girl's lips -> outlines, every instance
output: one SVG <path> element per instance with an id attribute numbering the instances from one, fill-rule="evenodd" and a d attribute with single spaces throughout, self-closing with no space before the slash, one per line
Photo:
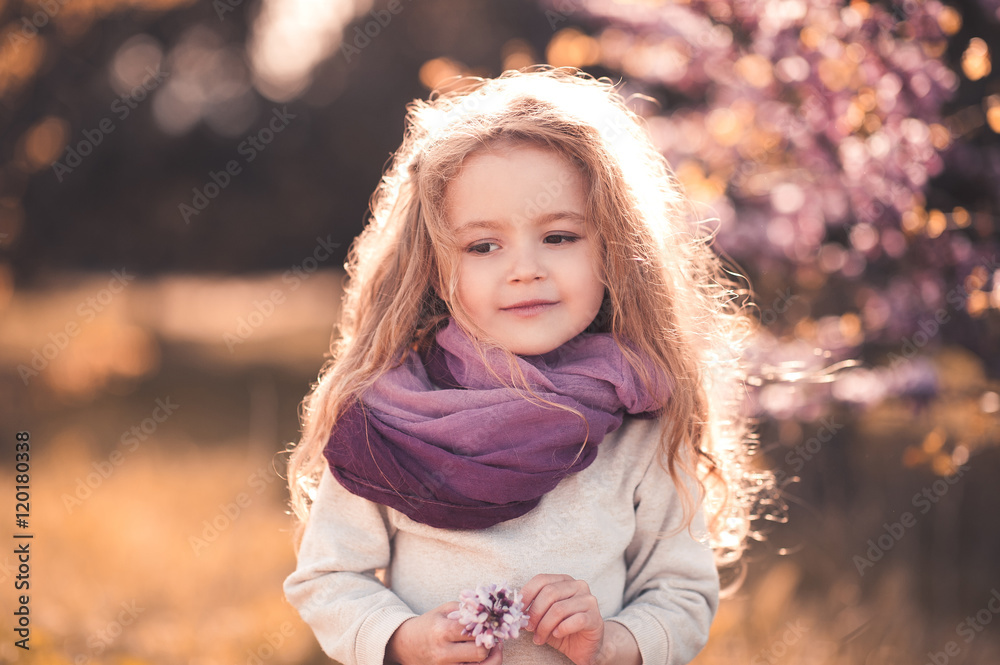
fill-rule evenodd
<path id="1" fill-rule="evenodd" d="M 502 309 L 503 311 L 511 313 L 521 317 L 530 317 L 546 311 L 559 303 L 554 302 L 539 302 L 537 303 L 511 307 Z"/>

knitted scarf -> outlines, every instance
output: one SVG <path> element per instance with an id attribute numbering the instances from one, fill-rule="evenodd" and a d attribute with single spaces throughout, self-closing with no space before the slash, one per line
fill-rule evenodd
<path id="1" fill-rule="evenodd" d="M 403 364 L 382 375 L 337 421 L 323 453 L 335 478 L 351 493 L 398 510 L 417 522 L 440 528 L 483 529 L 527 513 L 567 475 L 586 469 L 596 458 L 599 443 L 622 424 L 625 413 L 648 418 L 657 416 L 670 391 L 666 381 L 657 381 L 653 393 L 646 390 L 609 333 L 582 333 L 546 355 L 517 356 L 517 361 L 532 389 L 543 399 L 578 410 L 587 422 L 574 413 L 528 400 L 490 375 L 476 349 L 474 340 L 451 318 L 424 355 L 411 351 Z M 507 365 L 498 350 L 485 355 L 497 373 L 504 377 Z"/>

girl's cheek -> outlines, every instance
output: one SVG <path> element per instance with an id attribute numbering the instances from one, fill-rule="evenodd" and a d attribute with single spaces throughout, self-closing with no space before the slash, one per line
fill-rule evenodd
<path id="1" fill-rule="evenodd" d="M 474 287 L 478 284 L 481 285 L 489 274 L 483 261 L 478 264 L 474 262 L 467 262 L 460 268 L 458 279 L 459 289 L 463 286 Z"/>

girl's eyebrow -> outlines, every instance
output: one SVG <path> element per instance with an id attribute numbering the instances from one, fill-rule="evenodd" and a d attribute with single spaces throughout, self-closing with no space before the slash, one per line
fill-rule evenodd
<path id="1" fill-rule="evenodd" d="M 540 226 L 551 222 L 564 220 L 581 224 L 585 224 L 585 218 L 583 214 L 573 211 L 553 211 L 538 216 L 531 220 L 535 226 Z M 461 224 L 454 232 L 459 233 L 474 230 L 487 230 L 502 229 L 510 225 L 506 222 L 495 220 L 471 220 Z"/>

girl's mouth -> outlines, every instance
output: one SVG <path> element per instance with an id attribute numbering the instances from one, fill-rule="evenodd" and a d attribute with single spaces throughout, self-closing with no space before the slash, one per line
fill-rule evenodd
<path id="1" fill-rule="evenodd" d="M 537 300 L 519 302 L 510 307 L 502 308 L 503 311 L 509 312 L 518 316 L 527 317 L 533 316 L 548 310 L 558 304 L 557 302 Z"/>

